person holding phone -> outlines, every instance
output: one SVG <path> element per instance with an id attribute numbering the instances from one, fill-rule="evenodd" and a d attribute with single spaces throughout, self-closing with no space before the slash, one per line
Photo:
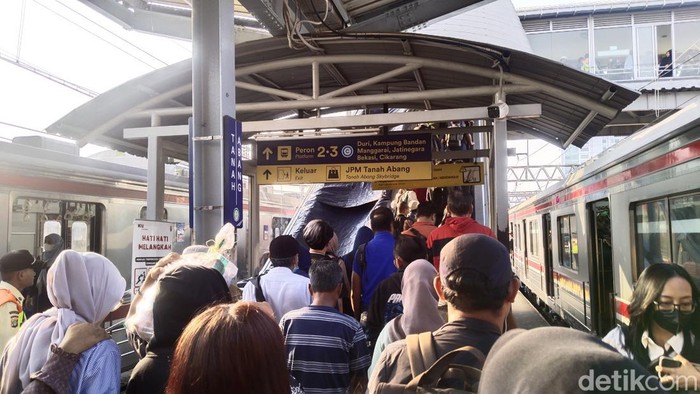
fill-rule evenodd
<path id="1" fill-rule="evenodd" d="M 688 361 L 700 364 L 700 315 L 698 308 L 700 293 L 691 276 L 681 266 L 674 264 L 653 264 L 644 270 L 635 285 L 631 301 L 628 309 L 630 318 L 630 326 L 618 326 L 605 336 L 603 340 L 615 348 L 622 354 L 633 359 L 646 366 L 652 372 L 657 372 L 656 368 L 662 356 L 672 358 L 679 355 Z"/>
<path id="2" fill-rule="evenodd" d="M 655 368 L 661 379 L 661 383 L 667 387 L 671 384 L 675 384 L 679 390 L 700 391 L 700 364 L 694 364 L 682 356 L 678 355 L 674 358 L 670 358 L 663 356 L 660 358 L 659 363 Z"/>

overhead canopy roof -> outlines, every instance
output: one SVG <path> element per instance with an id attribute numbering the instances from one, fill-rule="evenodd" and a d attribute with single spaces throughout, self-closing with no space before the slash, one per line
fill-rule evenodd
<path id="1" fill-rule="evenodd" d="M 347 36 L 318 36 L 314 42 L 322 51 L 289 49 L 286 38 L 273 38 L 247 42 L 236 46 L 236 117 L 244 122 L 296 117 L 302 111 L 322 108 L 324 113 L 352 110 L 376 113 L 385 109 L 430 110 L 481 107 L 492 105 L 501 75 L 498 64 L 502 65 L 503 90 L 508 104 L 542 104 L 541 117 L 508 119 L 509 133 L 523 133 L 562 146 L 574 134 L 573 145 L 581 147 L 637 97 L 637 93 L 611 82 L 534 55 L 490 45 L 448 38 L 408 34 L 372 34 Z M 159 115 L 161 125 L 186 125 L 192 106 L 192 62 L 187 60 L 137 78 L 98 96 L 48 127 L 47 131 L 77 140 L 80 144 L 93 143 L 143 156 L 146 152 L 146 140 L 122 140 L 124 128 L 150 127 L 152 114 Z M 168 137 L 165 149 L 167 156 L 187 159 L 187 137 Z M 313 65 L 319 63 L 317 99 L 313 99 L 314 91 Z"/>
<path id="2" fill-rule="evenodd" d="M 285 25 L 285 2 L 288 6 L 287 14 L 290 21 L 313 21 L 318 23 L 302 23 L 300 29 L 302 33 L 337 32 L 389 32 L 402 31 L 457 10 L 479 3 L 484 4 L 493 0 L 310 0 L 232 0 L 234 4 L 234 14 L 237 26 L 265 28 L 272 36 L 285 36 L 287 32 Z M 192 0 L 81 0 L 116 21 L 132 29 L 170 36 L 191 39 L 191 24 Z"/>

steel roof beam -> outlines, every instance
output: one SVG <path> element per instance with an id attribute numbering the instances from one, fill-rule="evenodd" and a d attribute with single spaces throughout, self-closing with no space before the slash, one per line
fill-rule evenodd
<path id="1" fill-rule="evenodd" d="M 311 96 L 290 92 L 282 89 L 272 88 L 241 81 L 237 81 L 235 87 L 267 94 L 274 97 L 278 97 L 291 99 L 296 100 L 309 100 L 313 98 Z"/>
<path id="2" fill-rule="evenodd" d="M 242 123 L 244 133 L 248 134 L 269 131 L 360 127 L 367 127 L 387 125 L 414 124 L 420 123 L 470 119 L 482 119 L 487 118 L 487 111 L 485 106 L 475 108 L 467 108 L 395 113 L 315 118 L 289 119 L 262 121 L 248 121 Z M 188 134 L 188 126 L 184 125 L 172 126 L 125 128 L 123 134 L 125 139 L 143 138 L 151 136 L 182 136 Z M 535 117 L 541 115 L 541 104 L 510 105 L 509 118 L 526 117 Z M 427 132 L 446 133 L 450 131 L 461 132 L 488 133 L 491 127 L 475 127 L 432 130 Z"/>
<path id="3" fill-rule="evenodd" d="M 320 64 L 358 63 L 385 64 L 406 64 L 408 59 L 404 56 L 376 55 L 327 55 L 325 56 L 310 56 L 279 60 L 237 68 L 236 72 L 238 76 L 303 66 L 316 62 Z M 536 86 L 538 90 L 581 106 L 589 110 L 593 110 L 610 119 L 614 118 L 618 111 L 598 101 L 586 98 L 576 94 L 540 81 L 507 72 L 503 72 L 503 82 Z M 455 62 L 415 57 L 411 57 L 409 63 L 419 65 L 424 68 L 434 68 L 493 79 L 499 79 L 501 75 L 499 71 L 480 66 L 463 64 Z"/>
<path id="4" fill-rule="evenodd" d="M 491 96 L 500 90 L 498 86 L 480 86 L 474 87 L 443 89 L 425 91 L 377 94 L 370 95 L 346 96 L 333 98 L 313 100 L 270 102 L 246 103 L 239 104 L 237 108 L 239 112 L 256 112 L 276 110 L 285 110 L 308 109 L 353 105 L 358 107 L 370 104 L 386 104 L 421 101 L 433 99 L 442 99 L 468 97 Z M 530 93 L 538 91 L 536 87 L 524 85 L 507 85 L 502 89 L 508 93 Z"/>
<path id="5" fill-rule="evenodd" d="M 324 99 L 336 97 L 369 86 L 373 85 L 394 77 L 419 69 L 422 66 L 414 64 L 407 64 L 407 65 L 375 76 L 356 83 L 354 84 L 343 87 L 319 96 L 318 99 Z"/>
<path id="6" fill-rule="evenodd" d="M 158 103 L 169 100 L 180 95 L 191 92 L 193 84 L 189 83 L 163 93 L 141 103 L 136 104 L 130 109 L 118 115 L 86 134 L 76 142 L 81 147 L 95 139 L 118 125 L 124 120 L 130 117 L 131 113 L 139 112 L 140 109 L 145 107 L 147 108 Z M 182 107 L 189 109 L 190 116 L 192 112 L 192 107 Z M 150 118 L 150 114 L 147 116 Z"/>
<path id="7" fill-rule="evenodd" d="M 420 91 L 425 91 L 426 88 L 422 74 L 420 69 L 415 69 L 413 73 L 417 86 Z M 413 50 L 409 41 L 403 40 L 401 44 L 404 50 L 404 55 L 413 57 Z M 425 109 L 428 110 L 432 109 L 432 105 L 429 100 L 425 100 L 424 103 Z"/>
<path id="8" fill-rule="evenodd" d="M 243 133 L 259 132 L 277 130 L 321 129 L 328 128 L 363 127 L 389 125 L 410 124 L 469 119 L 488 119 L 486 106 L 475 108 L 466 108 L 395 113 L 315 118 L 260 121 L 253 121 L 243 122 Z M 509 117 L 536 117 L 541 115 L 541 104 L 510 105 Z"/>
<path id="9" fill-rule="evenodd" d="M 279 110 L 312 109 L 325 107 L 358 106 L 369 104 L 387 104 L 438 99 L 486 96 L 490 96 L 499 91 L 499 87 L 494 85 L 465 88 L 442 89 L 419 92 L 409 92 L 354 96 L 348 96 L 326 99 L 294 101 L 280 101 L 249 103 L 241 103 L 237 105 L 237 113 Z M 133 118 L 144 117 L 149 117 L 153 114 L 161 116 L 184 116 L 191 115 L 192 107 L 178 107 L 176 108 L 156 108 L 132 113 L 128 116 Z M 502 88 L 507 93 L 516 94 L 537 92 L 536 88 L 531 86 L 515 85 L 507 85 Z M 510 106 L 511 111 L 516 106 Z"/>

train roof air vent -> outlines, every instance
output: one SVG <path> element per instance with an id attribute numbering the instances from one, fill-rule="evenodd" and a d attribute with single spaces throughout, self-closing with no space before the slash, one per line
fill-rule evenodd
<path id="1" fill-rule="evenodd" d="M 80 150 L 78 146 L 75 143 L 67 141 L 63 141 L 43 136 L 19 136 L 13 138 L 12 143 L 19 144 L 66 154 L 77 156 L 79 156 Z"/>

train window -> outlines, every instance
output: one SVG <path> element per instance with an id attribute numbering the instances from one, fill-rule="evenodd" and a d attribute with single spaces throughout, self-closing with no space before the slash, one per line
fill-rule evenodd
<path id="1" fill-rule="evenodd" d="M 529 242 L 530 246 L 529 250 L 531 255 L 538 256 L 539 254 L 538 246 L 539 234 L 539 230 L 537 226 L 537 222 L 534 220 L 529 222 Z"/>
<path id="2" fill-rule="evenodd" d="M 271 225 L 273 230 L 273 238 L 275 238 L 282 234 L 291 220 L 291 218 L 287 217 L 280 217 L 274 216 L 271 221 Z"/>
<path id="3" fill-rule="evenodd" d="M 101 204 L 60 200 L 54 200 L 26 197 L 19 197 L 14 201 L 12 209 L 12 224 L 10 236 L 10 243 L 13 248 L 30 250 L 34 254 L 41 254 L 41 247 L 45 236 L 52 233 L 58 234 L 62 237 L 66 248 L 84 251 L 102 252 L 102 220 L 105 207 Z"/>
<path id="4" fill-rule="evenodd" d="M 671 227 L 671 240 L 673 259 L 674 262 L 684 267 L 695 279 L 696 283 L 700 285 L 700 194 L 692 195 L 669 199 Z"/>
<path id="5" fill-rule="evenodd" d="M 87 223 L 82 221 L 76 221 L 71 224 L 71 249 L 81 252 L 87 252 L 89 244 L 88 227 Z"/>
<path id="6" fill-rule="evenodd" d="M 657 263 L 671 263 L 670 237 L 667 214 L 667 200 L 658 200 L 649 202 L 637 204 L 635 208 L 636 249 L 637 267 L 637 276 L 649 265 Z"/>
<path id="7" fill-rule="evenodd" d="M 52 220 L 51 220 L 44 222 L 42 239 L 46 237 L 47 235 L 52 234 L 56 234 L 60 235 L 62 230 L 60 221 Z"/>
<path id="8" fill-rule="evenodd" d="M 558 219 L 559 229 L 559 238 L 560 248 L 559 252 L 560 256 L 560 265 L 574 270 L 578 270 L 578 250 L 577 227 L 575 215 L 562 216 Z"/>

